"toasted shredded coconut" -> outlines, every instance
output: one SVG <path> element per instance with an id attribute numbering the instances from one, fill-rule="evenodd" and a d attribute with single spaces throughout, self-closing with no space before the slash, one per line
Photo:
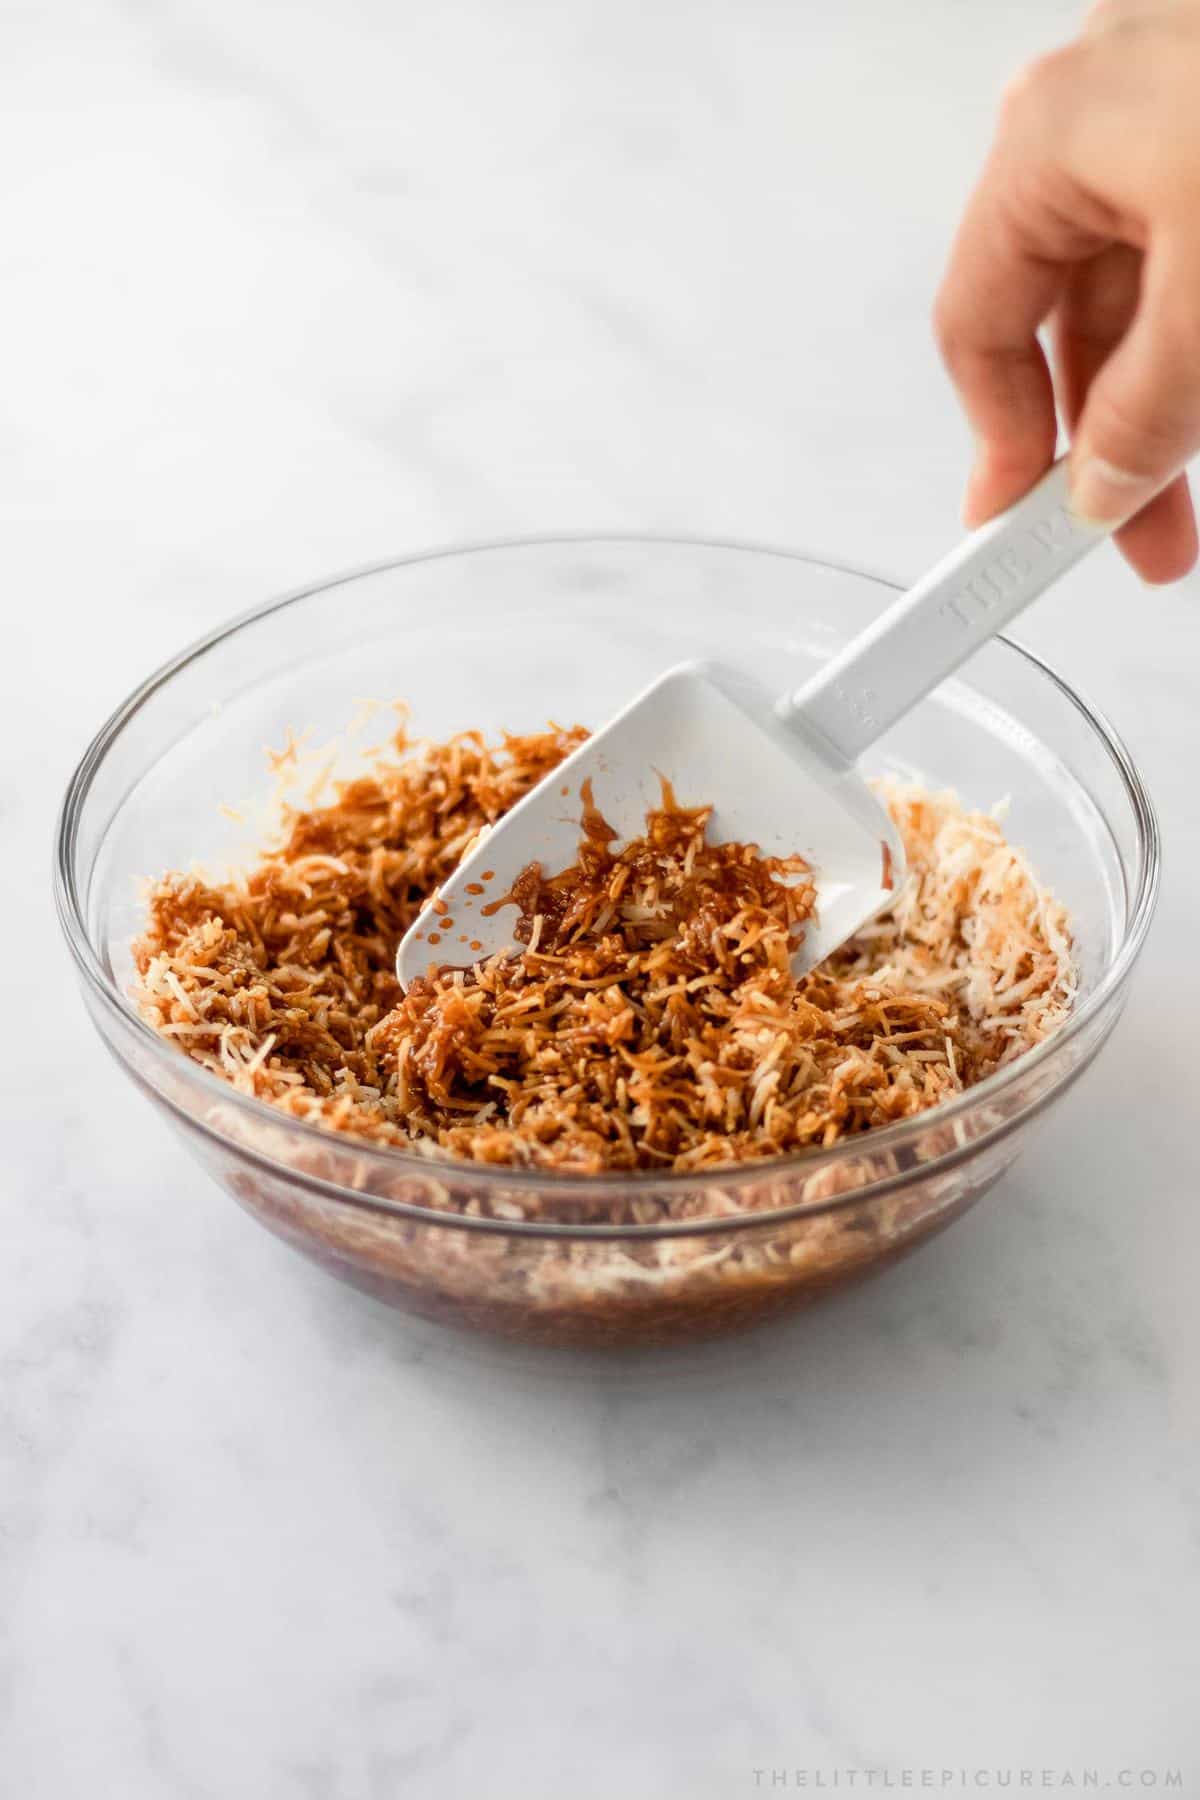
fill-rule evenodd
<path id="1" fill-rule="evenodd" d="M 642 837 L 620 849 L 588 801 L 577 865 L 550 878 L 533 866 L 515 884 L 521 955 L 432 973 L 401 996 L 393 969 L 397 941 L 475 840 L 586 737 L 582 729 L 552 729 L 491 744 L 475 731 L 438 744 L 410 739 L 403 727 L 370 773 L 337 787 L 331 803 L 286 812 L 284 840 L 245 877 L 211 886 L 195 875 L 169 874 L 150 890 L 148 926 L 134 946 L 140 1008 L 153 1027 L 234 1087 L 336 1131 L 468 1160 L 574 1171 L 709 1169 L 831 1143 L 934 1107 L 1050 1035 L 1068 1013 L 1076 986 L 1067 916 L 990 816 L 964 810 L 954 795 L 889 782 L 880 788 L 905 842 L 910 870 L 890 909 L 817 970 L 796 981 L 788 960 L 814 904 L 811 874 L 799 858 L 763 858 L 753 846 L 707 843 L 708 807 L 678 805 L 667 788 Z M 273 766 L 294 764 L 298 741 L 290 739 Z"/>

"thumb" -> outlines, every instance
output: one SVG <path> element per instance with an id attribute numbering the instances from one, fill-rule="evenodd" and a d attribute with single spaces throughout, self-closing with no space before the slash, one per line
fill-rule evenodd
<path id="1" fill-rule="evenodd" d="M 1123 340 L 1093 379 L 1081 411 L 1071 451 L 1071 497 L 1074 510 L 1086 520 L 1116 526 L 1139 512 L 1179 471 L 1200 445 L 1200 254 L 1193 248 L 1185 255 L 1166 245 L 1147 254 L 1137 312 Z"/>

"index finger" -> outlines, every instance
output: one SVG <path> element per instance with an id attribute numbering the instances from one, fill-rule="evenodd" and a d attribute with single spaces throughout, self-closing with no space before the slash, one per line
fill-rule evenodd
<path id="1" fill-rule="evenodd" d="M 1054 304 L 1063 283 L 1063 266 L 1035 252 L 1010 215 L 1005 175 L 992 158 L 970 200 L 956 236 L 934 308 L 935 332 L 943 359 L 980 446 L 964 509 L 968 524 L 977 524 L 1022 495 L 1045 470 L 1053 457 L 1057 435 L 1053 382 L 1037 333 Z"/>
<path id="2" fill-rule="evenodd" d="M 1025 72 L 1006 98 L 997 139 L 964 214 L 934 308 L 934 324 L 942 355 L 980 444 L 980 458 L 968 492 L 967 517 L 974 523 L 1019 497 L 1046 468 L 1053 456 L 1057 435 L 1053 383 L 1037 332 L 1057 301 L 1071 265 L 1111 241 L 1093 198 L 1080 190 L 1059 163 L 1054 150 L 1056 120 L 1060 122 L 1063 79 L 1071 75 L 1071 51 L 1045 58 Z"/>

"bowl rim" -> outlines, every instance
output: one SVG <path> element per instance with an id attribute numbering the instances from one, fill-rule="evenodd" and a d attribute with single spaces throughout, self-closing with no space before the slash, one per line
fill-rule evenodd
<path id="1" fill-rule="evenodd" d="M 392 1171 L 426 1181 L 466 1175 L 483 1190 L 522 1189 L 576 1203 L 609 1193 L 670 1196 L 713 1181 L 728 1186 L 816 1172 L 865 1150 L 882 1155 L 901 1149 L 932 1125 L 950 1124 L 975 1107 L 992 1102 L 1074 1039 L 1119 994 L 1143 946 L 1159 894 L 1162 836 L 1152 800 L 1125 743 L 1104 714 L 1031 647 L 1004 633 L 994 638 L 1050 682 L 1080 715 L 1113 764 L 1133 813 L 1140 856 L 1122 939 L 1101 978 L 1052 1036 L 967 1090 L 934 1108 L 827 1148 L 816 1146 L 759 1162 L 733 1163 L 680 1172 L 625 1171 L 591 1174 L 472 1162 L 338 1134 L 241 1092 L 181 1054 L 156 1033 L 105 970 L 90 939 L 72 865 L 80 815 L 104 758 L 137 712 L 184 668 L 236 633 L 294 605 L 357 581 L 427 563 L 513 551 L 596 546 L 662 547 L 765 556 L 867 581 L 896 593 L 903 585 L 868 568 L 818 555 L 743 541 L 627 532 L 567 532 L 446 546 L 371 562 L 299 587 L 233 615 L 159 665 L 112 711 L 83 751 L 68 781 L 58 813 L 54 835 L 53 890 L 60 923 L 85 988 L 159 1059 L 220 1103 L 327 1150 L 333 1142 Z M 590 1224 L 552 1217 L 524 1222 L 525 1229 L 542 1235 L 648 1237 L 756 1227 L 858 1204 L 913 1176 L 907 1170 L 883 1172 L 840 1194 L 774 1209 L 644 1224 Z M 325 1198 L 442 1226 L 518 1230 L 522 1222 L 445 1211 L 327 1182 L 274 1159 L 168 1101 L 180 1117 L 240 1155 L 250 1155 L 280 1177 L 318 1185 Z M 920 1165 L 921 1174 L 935 1174 L 1033 1115 L 1079 1071 L 1068 1069 L 1053 1086 L 1010 1118 Z"/>

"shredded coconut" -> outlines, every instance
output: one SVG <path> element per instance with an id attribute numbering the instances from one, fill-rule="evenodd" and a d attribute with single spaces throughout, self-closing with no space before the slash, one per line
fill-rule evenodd
<path id="1" fill-rule="evenodd" d="M 196 875 L 168 874 L 150 890 L 147 927 L 134 946 L 142 1014 L 193 1060 L 283 1111 L 340 1132 L 466 1160 L 577 1171 L 709 1169 L 826 1144 L 935 1107 L 1048 1036 L 1070 1011 L 1076 984 L 1067 917 L 990 815 L 966 811 L 952 794 L 881 783 L 906 847 L 910 873 L 889 910 L 816 971 L 796 981 L 788 961 L 813 905 L 812 877 L 799 858 L 766 859 L 753 846 L 707 842 L 708 807 L 678 805 L 668 789 L 641 838 L 617 851 L 602 820 L 586 807 L 577 865 L 553 876 L 527 869 L 515 887 L 523 953 L 463 970 L 438 969 L 401 995 L 393 965 L 399 938 L 474 841 L 587 735 L 554 727 L 491 744 L 475 731 L 439 744 L 410 739 L 403 727 L 369 773 L 335 788 L 333 802 L 286 812 L 284 838 L 244 877 L 211 886 Z M 294 765 L 298 740 L 290 740 L 273 765 Z"/>

